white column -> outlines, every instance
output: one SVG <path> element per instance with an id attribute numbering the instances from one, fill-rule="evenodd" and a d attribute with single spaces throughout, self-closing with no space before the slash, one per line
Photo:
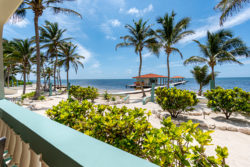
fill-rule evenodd
<path id="1" fill-rule="evenodd" d="M 4 72 L 3 57 L 3 52 L 2 39 L 3 29 L 3 25 L 0 25 L 0 100 L 3 99 L 4 99 Z"/>

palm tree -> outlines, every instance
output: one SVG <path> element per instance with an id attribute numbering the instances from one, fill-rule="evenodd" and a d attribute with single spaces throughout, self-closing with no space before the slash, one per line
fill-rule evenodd
<path id="1" fill-rule="evenodd" d="M 207 41 L 205 45 L 200 43 L 199 41 L 194 40 L 194 42 L 196 42 L 200 48 L 201 52 L 203 55 L 203 57 L 195 56 L 193 56 L 184 61 L 185 66 L 186 65 L 192 63 L 204 63 L 211 67 L 212 74 L 212 79 L 214 82 L 215 78 L 215 74 L 214 69 L 217 64 L 230 63 L 234 63 L 243 64 L 237 60 L 235 56 L 243 56 L 243 55 L 247 56 L 249 52 L 248 49 L 240 38 L 233 38 L 232 32 L 227 30 L 220 30 L 219 32 L 215 33 L 210 33 L 208 30 L 207 35 Z"/>
<path id="2" fill-rule="evenodd" d="M 157 20 L 158 23 L 161 24 L 161 29 L 158 29 L 156 30 L 158 39 L 160 40 L 160 47 L 166 52 L 167 56 L 167 61 L 168 81 L 167 86 L 169 89 L 170 77 L 170 71 L 169 58 L 171 54 L 171 53 L 175 52 L 178 53 L 183 59 L 183 56 L 180 50 L 173 46 L 176 44 L 185 37 L 191 34 L 193 34 L 193 31 L 189 30 L 186 30 L 190 23 L 190 18 L 186 17 L 175 23 L 175 17 L 176 15 L 173 10 L 170 16 L 167 12 L 164 17 L 159 17 Z"/>
<path id="3" fill-rule="evenodd" d="M 27 39 L 23 40 L 19 39 L 15 39 L 12 43 L 16 52 L 17 56 L 18 55 L 21 65 L 22 63 L 23 69 L 22 67 L 23 73 L 23 79 L 24 83 L 23 88 L 23 94 L 25 94 L 26 88 L 26 77 L 28 73 L 28 68 L 31 67 L 31 58 L 34 51 L 33 43 L 31 39 Z"/>
<path id="4" fill-rule="evenodd" d="M 12 73 L 12 69 L 14 69 L 14 68 L 17 64 L 17 63 L 19 60 L 17 56 L 14 48 L 11 41 L 9 41 L 5 39 L 3 41 L 3 60 L 4 64 L 5 78 L 5 82 L 7 79 L 7 85 L 9 88 L 10 82 L 10 76 Z"/>
<path id="5" fill-rule="evenodd" d="M 72 0 L 24 0 L 16 12 L 14 16 L 19 18 L 23 18 L 26 14 L 27 9 L 28 10 L 32 10 L 34 14 L 34 21 L 35 33 L 36 51 L 37 75 L 36 87 L 36 91 L 34 99 L 38 99 L 36 98 L 40 97 L 40 50 L 39 31 L 39 26 L 38 21 L 40 16 L 42 16 L 43 12 L 47 9 L 52 9 L 55 14 L 60 13 L 72 14 L 77 15 L 81 17 L 81 15 L 75 11 L 70 9 L 59 7 L 58 4 L 60 4 L 66 1 L 74 1 Z"/>
<path id="6" fill-rule="evenodd" d="M 50 86 L 51 81 L 50 77 L 53 76 L 53 69 L 49 67 L 46 67 L 45 71 L 43 72 L 45 72 L 46 80 L 48 80 L 48 85 Z M 46 85 L 45 84 L 45 86 L 46 86 Z"/>
<path id="7" fill-rule="evenodd" d="M 67 73 L 67 87 L 69 84 L 69 70 L 71 65 L 74 67 L 76 74 L 78 69 L 79 64 L 83 69 L 84 66 L 81 60 L 84 59 L 84 56 L 82 56 L 76 53 L 77 45 L 72 44 L 71 42 L 67 43 L 66 42 L 61 45 L 59 51 L 61 58 L 58 64 L 60 65 L 58 66 L 64 66 Z"/>
<path id="8" fill-rule="evenodd" d="M 59 45 L 66 41 L 72 39 L 70 38 L 63 38 L 63 35 L 66 31 L 66 29 L 60 29 L 58 25 L 58 23 L 54 23 L 47 21 L 45 21 L 45 25 L 42 27 L 40 29 L 41 42 L 45 43 L 42 47 L 42 48 L 46 48 L 48 49 L 47 53 L 50 54 L 51 58 L 55 58 L 54 65 L 54 90 L 56 90 L 56 76 L 58 60 L 58 51 Z"/>
<path id="9" fill-rule="evenodd" d="M 220 24 L 222 25 L 228 17 L 233 15 L 234 12 L 238 12 L 243 6 L 244 8 L 244 4 L 246 4 L 250 2 L 250 0 L 221 0 L 215 7 L 216 9 L 220 9 L 222 12 L 222 13 L 220 17 Z"/>
<path id="10" fill-rule="evenodd" d="M 208 66 L 206 65 L 202 66 L 204 67 L 197 66 L 196 65 L 192 71 L 191 69 L 191 72 L 193 75 L 196 81 L 200 86 L 198 94 L 200 97 L 202 94 L 202 90 L 203 86 L 206 86 L 208 84 L 212 77 L 212 74 L 208 74 Z"/>
<path id="11" fill-rule="evenodd" d="M 140 18 L 138 22 L 134 21 L 133 20 L 134 25 L 133 26 L 128 24 L 124 27 L 129 30 L 130 35 L 128 35 L 121 37 L 119 37 L 125 41 L 116 45 L 116 49 L 120 47 L 132 47 L 136 48 L 134 50 L 136 54 L 139 54 L 140 61 L 138 74 L 140 82 L 140 85 L 142 92 L 144 98 L 146 95 L 144 91 L 143 86 L 141 80 L 142 59 L 142 52 L 144 48 L 146 48 L 150 50 L 150 51 L 154 53 L 158 56 L 158 43 L 154 35 L 156 33 L 151 29 L 152 25 L 147 25 L 147 21 L 145 22 L 141 19 Z"/>

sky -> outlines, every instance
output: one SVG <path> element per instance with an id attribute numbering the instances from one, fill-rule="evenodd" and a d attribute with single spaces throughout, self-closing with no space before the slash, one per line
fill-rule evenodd
<path id="1" fill-rule="evenodd" d="M 72 67 L 70 70 L 70 79 L 121 79 L 130 78 L 138 75 L 139 61 L 139 56 L 135 53 L 133 48 L 120 48 L 115 51 L 115 45 L 123 41 L 119 37 L 129 34 L 127 30 L 124 26 L 140 19 L 148 20 L 149 24 L 154 24 L 153 29 L 160 28 L 156 21 L 157 17 L 162 17 L 167 13 L 171 13 L 173 9 L 177 14 L 176 21 L 184 17 L 191 17 L 191 23 L 187 30 L 193 30 L 195 34 L 187 37 L 176 45 L 181 51 L 184 57 L 182 60 L 178 54 L 172 54 L 170 57 L 171 76 L 180 75 L 189 78 L 193 76 L 190 72 L 194 65 L 183 66 L 183 61 L 192 56 L 201 56 L 199 48 L 192 40 L 196 39 L 204 43 L 207 31 L 215 32 L 223 28 L 232 30 L 235 36 L 240 38 L 245 42 L 247 46 L 250 46 L 250 36 L 249 32 L 250 24 L 250 5 L 246 5 L 237 13 L 231 17 L 224 23 L 224 27 L 219 26 L 220 12 L 213 9 L 218 2 L 218 0 L 137 0 L 77 0 L 74 2 L 66 2 L 61 6 L 75 10 L 83 16 L 82 20 L 76 16 L 60 14 L 54 15 L 51 10 L 46 10 L 40 18 L 38 23 L 42 26 L 45 20 L 52 22 L 58 22 L 60 27 L 66 29 L 65 37 L 73 37 L 73 43 L 78 45 L 77 52 L 86 58 L 82 61 L 85 68 L 79 68 L 77 74 Z M 17 38 L 24 39 L 34 36 L 33 13 L 29 11 L 25 19 L 16 23 L 9 21 L 4 28 L 4 38 L 10 39 Z M 166 55 L 163 51 L 158 58 L 145 49 L 143 50 L 143 59 L 142 74 L 153 73 L 167 75 L 166 59 Z M 250 58 L 239 58 L 244 65 L 230 64 L 217 65 L 215 71 L 219 72 L 219 77 L 250 77 Z M 63 69 L 62 78 L 66 78 L 66 74 Z M 36 79 L 33 74 L 30 79 Z"/>

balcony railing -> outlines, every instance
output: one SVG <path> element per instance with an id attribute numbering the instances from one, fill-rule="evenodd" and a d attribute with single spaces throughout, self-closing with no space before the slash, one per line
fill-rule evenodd
<path id="1" fill-rule="evenodd" d="M 3 123 L 8 126 L 6 130 L 10 130 L 5 137 L 9 138 L 14 135 L 16 140 L 15 143 L 22 142 L 20 148 L 29 149 L 30 162 L 32 154 L 34 159 L 35 159 L 38 165 L 32 167 L 41 166 L 43 165 L 36 160 L 41 154 L 42 156 L 42 161 L 40 157 L 39 161 L 44 162 L 49 166 L 54 167 L 78 167 L 82 166 L 87 167 L 154 167 L 155 165 L 143 159 L 137 157 L 128 153 L 103 142 L 63 125 L 35 113 L 15 104 L 14 104 L 7 100 L 0 100 L 0 126 Z M 19 150 L 9 143 L 5 148 L 11 152 Z M 23 149 L 22 154 L 28 154 Z M 10 139 L 9 142 L 13 142 Z M 25 155 L 21 156 L 25 158 Z M 31 164 L 27 165 L 31 166 Z"/>

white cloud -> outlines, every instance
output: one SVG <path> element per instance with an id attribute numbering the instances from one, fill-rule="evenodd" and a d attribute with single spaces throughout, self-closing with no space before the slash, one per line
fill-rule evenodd
<path id="1" fill-rule="evenodd" d="M 106 38 L 107 39 L 114 40 L 118 39 L 116 37 L 107 35 Z"/>
<path id="2" fill-rule="evenodd" d="M 20 20 L 17 20 L 13 19 L 13 18 L 12 16 L 8 22 L 8 24 L 16 26 L 20 28 L 25 28 L 29 23 L 30 25 L 30 21 L 29 20 L 25 18 Z"/>
<path id="3" fill-rule="evenodd" d="M 77 47 L 78 45 L 77 50 L 78 54 L 79 54 L 85 57 L 86 58 L 82 61 L 85 63 L 88 62 L 91 58 L 92 57 L 92 53 L 83 46 L 81 44 L 77 43 Z"/>
<path id="4" fill-rule="evenodd" d="M 106 39 L 115 40 L 116 40 L 116 37 L 114 37 L 113 32 L 113 28 L 117 28 L 121 26 L 121 22 L 117 19 L 111 19 L 102 24 L 101 25 L 100 27 L 101 29 L 105 34 Z"/>
<path id="5" fill-rule="evenodd" d="M 152 55 L 153 54 L 149 52 L 147 53 L 142 55 L 142 57 L 147 58 L 147 57 L 151 57 Z"/>
<path id="6" fill-rule="evenodd" d="M 92 64 L 91 68 L 94 68 L 95 69 L 100 67 L 100 63 L 97 61 L 93 64 Z"/>
<path id="7" fill-rule="evenodd" d="M 134 7 L 129 9 L 127 12 L 127 14 L 133 15 L 137 15 L 135 16 L 140 17 L 149 12 L 153 11 L 153 6 L 151 3 L 149 6 L 141 10 L 138 9 Z"/>
<path id="8" fill-rule="evenodd" d="M 135 14 L 139 14 L 139 10 L 136 8 L 130 8 L 127 13 L 129 14 L 133 14 L 131 15 Z"/>
<path id="9" fill-rule="evenodd" d="M 121 23 L 118 19 L 112 19 L 114 20 L 109 20 L 110 24 L 114 27 L 118 27 L 122 24 Z"/>
<path id="10" fill-rule="evenodd" d="M 247 8 L 238 14 L 230 18 L 225 22 L 223 26 L 220 26 L 219 23 L 219 19 L 220 15 L 212 16 L 206 19 L 207 20 L 207 24 L 203 26 L 198 28 L 195 30 L 195 34 L 187 36 L 187 37 L 180 41 L 180 43 L 184 43 L 191 42 L 191 40 L 198 39 L 205 37 L 207 35 L 207 31 L 214 32 L 224 28 L 230 28 L 238 25 L 249 20 L 250 18 L 250 8 Z"/>

